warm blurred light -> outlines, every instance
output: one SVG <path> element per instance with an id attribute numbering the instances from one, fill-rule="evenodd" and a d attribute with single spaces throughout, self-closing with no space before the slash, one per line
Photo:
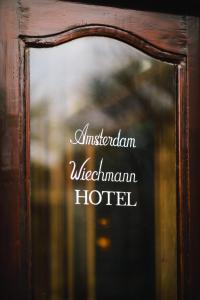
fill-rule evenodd
<path id="1" fill-rule="evenodd" d="M 103 250 L 107 250 L 109 247 L 110 249 L 111 241 L 108 237 L 99 237 L 96 242 L 99 247 Z"/>
<path id="2" fill-rule="evenodd" d="M 102 227 L 106 227 L 109 226 L 110 222 L 109 219 L 105 218 L 100 218 L 98 221 L 99 225 L 104 226 Z"/>

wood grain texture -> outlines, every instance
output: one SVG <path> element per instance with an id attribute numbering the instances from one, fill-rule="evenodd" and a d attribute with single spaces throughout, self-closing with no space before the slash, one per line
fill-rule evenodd
<path id="1" fill-rule="evenodd" d="M 162 14 L 124 9 L 82 4 L 51 0 L 6 0 L 1 0 L 0 5 L 0 135 L 1 152 L 0 157 L 0 264 L 1 299 L 28 299 L 28 266 L 30 258 L 30 253 L 28 248 L 29 240 L 29 172 L 29 155 L 27 146 L 29 142 L 29 133 L 24 130 L 29 127 L 27 119 L 28 109 L 26 100 L 29 96 L 27 75 L 29 71 L 24 69 L 24 43 L 20 41 L 19 37 L 23 37 L 28 46 L 38 47 L 55 45 L 64 41 L 68 38 L 76 38 L 82 35 L 103 35 L 115 37 L 135 45 L 140 49 L 158 58 L 178 63 L 182 60 L 183 56 L 187 56 L 187 86 L 183 84 L 185 75 L 180 72 L 179 96 L 183 97 L 187 88 L 187 100 L 182 100 L 179 112 L 179 186 L 180 191 L 179 216 L 178 222 L 180 263 L 179 268 L 179 299 L 195 300 L 199 298 L 198 292 L 199 288 L 200 268 L 198 261 L 200 250 L 200 225 L 199 216 L 200 206 L 198 186 L 199 175 L 200 131 L 199 119 L 200 77 L 200 25 L 198 18 Z"/>
<path id="2" fill-rule="evenodd" d="M 132 10 L 106 7 L 101 6 L 78 4 L 74 3 L 49 0 L 36 1 L 28 0 L 22 0 L 20 8 L 21 13 L 20 24 L 20 31 L 22 35 L 33 36 L 44 36 L 53 34 L 68 30 L 72 28 L 87 25 L 101 25 L 116 26 L 124 30 L 143 37 L 144 40 L 161 49 L 171 52 L 185 54 L 186 52 L 186 45 L 185 18 L 182 16 L 177 16 L 146 12 L 140 12 Z"/>
<path id="3" fill-rule="evenodd" d="M 133 9 L 138 10 L 158 12 L 168 13 L 172 14 L 183 15 L 200 16 L 200 13 L 198 3 L 196 0 L 185 1 L 184 3 L 183 0 L 180 6 L 180 2 L 172 0 L 164 0 L 160 1 L 150 0 L 137 0 L 133 1 L 127 0 L 120 1 L 122 0 L 98 0 L 98 4 L 100 5 L 117 7 Z M 96 4 L 97 1 L 93 0 L 71 0 L 71 2 L 80 3 L 92 4 Z M 64 2 L 68 0 L 58 0 Z"/>
<path id="4" fill-rule="evenodd" d="M 19 36 L 25 43 L 26 47 L 40 48 L 44 48 L 53 47 L 67 42 L 79 38 L 89 36 L 104 36 L 116 39 L 124 42 L 146 53 L 155 58 L 165 61 L 173 63 L 180 63 L 184 59 L 184 55 L 180 54 L 176 54 L 172 53 L 162 50 L 143 40 L 143 38 L 139 38 L 138 36 L 126 31 L 122 30 L 118 28 L 105 25 L 93 25 L 89 26 L 83 26 L 71 29 L 67 31 L 63 32 L 50 36 L 43 37 L 39 37 Z"/>
<path id="5" fill-rule="evenodd" d="M 187 93 L 189 105 L 188 107 L 189 121 L 188 129 L 189 141 L 189 159 L 188 164 L 189 168 L 189 172 L 188 176 L 190 189 L 189 202 L 188 204 L 189 208 L 189 234 L 188 232 L 189 237 L 187 253 L 188 258 L 188 264 L 187 268 L 188 272 L 188 276 L 186 284 L 187 286 L 187 299 L 192 299 L 196 300 L 199 299 L 200 269 L 200 262 L 199 258 L 200 248 L 200 219 L 199 215 L 200 211 L 200 194 L 199 189 L 200 167 L 200 161 L 199 157 L 200 151 L 200 124 L 199 120 L 200 116 L 200 101 L 199 103 L 200 95 L 200 18 L 187 17 L 188 29 L 188 75 L 187 73 L 188 81 L 188 89 Z"/>
<path id="6" fill-rule="evenodd" d="M 0 126 L 1 130 L 0 139 L 1 148 L 0 161 L 0 235 L 0 280 L 1 290 L 0 294 L 2 299 L 13 299 L 19 286 L 19 273 L 20 257 L 19 259 L 20 247 L 19 218 L 20 176 L 20 164 L 19 157 L 20 149 L 19 134 L 20 116 L 19 93 L 19 79 L 18 72 L 19 66 L 18 37 L 18 23 L 17 10 L 15 1 L 0 1 L 0 8 L 0 67 Z"/>
<path id="7" fill-rule="evenodd" d="M 187 68 L 186 59 L 182 63 L 178 65 L 178 97 L 177 116 L 178 120 L 177 125 L 177 133 L 176 137 L 178 142 L 177 145 L 177 187 L 178 185 L 177 192 L 177 242 L 178 262 L 177 260 L 178 268 L 177 277 L 178 295 L 178 299 L 185 299 L 186 295 L 186 279 L 188 275 L 187 270 L 187 258 L 188 234 L 188 197 L 189 193 L 188 178 L 187 176 L 188 172 L 188 166 L 187 162 L 188 158 L 188 113 L 187 109 L 188 105 L 188 100 L 186 92 L 187 74 Z"/>

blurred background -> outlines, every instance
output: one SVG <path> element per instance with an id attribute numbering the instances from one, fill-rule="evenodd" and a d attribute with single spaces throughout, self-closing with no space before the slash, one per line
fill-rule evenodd
<path id="1" fill-rule="evenodd" d="M 176 119 L 177 73 L 174 65 L 157 60 L 120 41 L 104 37 L 84 37 L 53 48 L 30 49 L 31 169 L 31 214 L 32 248 L 32 283 L 33 299 L 72 300 L 116 300 L 124 298 L 137 300 L 152 299 L 163 300 L 176 299 L 176 260 L 176 125 Z M 97 206 L 74 205 L 75 197 L 74 189 L 131 191 L 138 203 L 137 207 L 121 207 L 101 205 Z M 104 160 L 103 168 L 108 171 L 119 172 L 136 172 L 138 184 L 109 182 L 71 181 L 69 161 L 74 160 L 80 168 L 87 157 L 92 157 L 87 165 L 89 170 L 97 170 L 102 156 Z M 73 145 L 69 142 L 78 128 L 83 128 L 86 123 L 90 123 L 88 135 L 97 135 L 103 127 L 105 135 L 116 136 L 121 128 L 123 137 L 135 137 L 137 148 L 96 147 L 89 145 Z"/>

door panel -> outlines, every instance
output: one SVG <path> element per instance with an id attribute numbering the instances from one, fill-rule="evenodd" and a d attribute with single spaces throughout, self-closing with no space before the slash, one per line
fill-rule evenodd
<path id="1" fill-rule="evenodd" d="M 138 11 L 93 5 L 76 4 L 65 1 L 44 0 L 40 1 L 23 0 L 18 2 L 10 0 L 0 2 L 1 24 L 0 28 L 1 46 L 0 58 L 1 70 L 0 82 L 1 86 L 1 101 L 0 114 L 1 130 L 0 134 L 1 148 L 1 208 L 0 212 L 1 246 L 1 281 L 3 285 L 2 294 L 5 299 L 27 299 L 33 288 L 31 283 L 34 276 L 34 257 L 31 253 L 36 240 L 41 238 L 39 231 L 35 231 L 34 210 L 34 191 L 32 184 L 40 184 L 52 194 L 57 190 L 61 200 L 55 211 L 55 217 L 52 213 L 52 201 L 47 202 L 47 213 L 40 211 L 41 220 L 46 219 L 43 229 L 43 234 L 54 251 L 58 253 L 58 245 L 53 249 L 51 237 L 47 232 L 52 231 L 52 236 L 62 240 L 64 250 L 60 257 L 52 255 L 56 261 L 62 259 L 64 265 L 54 263 L 54 268 L 63 272 L 62 282 L 67 281 L 66 285 L 61 285 L 62 294 L 70 299 L 69 283 L 81 283 L 79 279 L 83 269 L 86 275 L 81 291 L 89 291 L 98 298 L 98 288 L 106 285 L 97 286 L 88 274 L 95 271 L 94 281 L 101 276 L 105 260 L 101 254 L 101 247 L 111 247 L 116 227 L 110 226 L 111 241 L 102 231 L 108 219 L 101 216 L 102 212 L 99 205 L 92 209 L 80 208 L 83 225 L 81 229 L 83 234 L 80 240 L 80 232 L 73 229 L 78 225 L 73 216 L 72 207 L 61 211 L 62 205 L 69 202 L 64 194 L 74 190 L 74 183 L 69 180 L 63 181 L 71 169 L 61 171 L 62 166 L 58 165 L 55 173 L 40 169 L 38 176 L 33 177 L 30 171 L 30 146 L 32 150 L 32 139 L 30 135 L 30 110 L 32 106 L 29 85 L 31 81 L 30 61 L 32 53 L 45 51 L 51 51 L 90 36 L 106 37 L 117 40 L 134 51 L 141 51 L 159 65 L 171 67 L 173 75 L 173 81 L 167 80 L 168 89 L 173 82 L 173 102 L 174 107 L 167 124 L 159 123 L 156 116 L 151 137 L 157 136 L 156 142 L 152 137 L 152 148 L 149 153 L 152 169 L 149 195 L 152 200 L 149 217 L 150 227 L 146 230 L 153 239 L 145 246 L 150 249 L 151 263 L 145 278 L 151 277 L 151 294 L 156 295 L 158 299 L 167 299 L 167 293 L 159 294 L 166 286 L 165 274 L 176 274 L 170 284 L 175 284 L 172 289 L 177 295 L 178 299 L 195 299 L 198 288 L 199 269 L 197 260 L 199 245 L 196 233 L 199 227 L 198 214 L 198 184 L 194 173 L 198 170 L 196 146 L 199 132 L 198 121 L 198 101 L 199 89 L 197 68 L 199 60 L 199 22 L 197 18 Z M 101 155 L 88 145 L 84 150 L 84 157 L 89 156 L 93 157 L 88 165 L 91 170 L 97 166 Z M 43 135 L 47 153 L 52 140 L 52 130 L 44 132 L 42 109 L 40 114 L 41 122 L 38 132 L 39 136 Z M 84 251 L 73 253 L 74 248 L 64 242 L 70 239 L 74 243 L 83 243 L 92 238 L 93 246 L 89 247 L 83 246 Z M 117 94 L 115 99 L 120 98 L 122 90 L 108 87 L 107 79 L 100 83 L 100 90 L 104 90 L 108 95 Z M 119 121 L 118 111 L 127 108 L 115 105 L 111 114 L 115 120 Z M 123 213 L 123 224 L 134 221 L 126 215 L 126 207 L 119 207 Z M 74 149 L 67 149 L 65 161 L 74 160 Z M 151 80 L 155 80 L 155 86 L 160 85 L 163 77 L 159 75 L 156 79 L 150 75 Z M 47 278 L 52 276 L 52 265 L 48 262 L 46 274 Z M 89 127 L 95 135 L 104 125 Z M 74 266 L 76 257 L 83 265 L 79 271 Z M 128 242 L 136 232 L 130 232 L 122 238 Z M 88 181 L 88 190 L 98 188 L 93 181 Z M 169 239 L 164 238 L 170 234 L 173 252 L 168 251 Z M 137 79 L 135 85 L 139 87 L 137 93 L 145 92 Z M 167 201 L 169 187 L 172 187 L 169 192 L 173 197 L 173 202 Z M 171 262 L 176 260 L 176 266 L 172 269 L 167 269 Z M 129 112 L 133 115 L 136 110 L 135 106 L 131 104 Z M 51 117 L 46 113 L 46 125 L 50 124 Z M 119 288 L 119 292 L 128 286 L 127 281 Z M 148 106 L 149 116 L 154 112 L 154 108 Z M 111 133 L 104 132 L 110 136 L 118 133 L 117 129 Z M 123 150 L 119 160 L 126 160 Z M 138 125 L 144 121 L 139 113 Z M 116 226 L 119 226 L 119 217 L 116 213 Z M 139 206 L 131 208 L 135 215 Z M 75 255 L 71 262 L 67 261 L 70 255 Z M 55 228 L 51 222 L 51 217 L 55 218 Z M 60 182 L 67 187 L 58 189 Z M 86 257 L 98 255 L 89 261 Z M 52 288 L 49 280 L 43 279 L 49 282 L 48 292 Z M 122 126 L 122 133 L 126 131 L 126 125 Z M 55 280 L 54 285 L 60 285 L 59 280 Z M 95 230 L 91 230 L 91 224 L 95 224 Z M 144 253 L 140 253 L 144 265 Z M 49 255 L 45 259 L 53 263 Z M 151 94 L 144 96 L 151 100 Z M 67 235 L 66 239 L 62 236 L 64 231 Z M 77 292 L 76 286 L 70 290 Z M 69 129 L 70 125 L 66 122 L 65 126 Z M 112 162 L 108 161 L 108 170 Z M 74 276 L 69 270 L 75 270 Z M 84 218 L 88 213 L 91 218 Z M 144 215 L 141 209 L 141 220 Z M 93 106 L 89 106 L 91 114 Z M 116 238 L 119 242 L 120 233 Z M 127 185 L 124 190 L 129 191 Z M 100 97 L 99 102 L 104 102 Z"/>

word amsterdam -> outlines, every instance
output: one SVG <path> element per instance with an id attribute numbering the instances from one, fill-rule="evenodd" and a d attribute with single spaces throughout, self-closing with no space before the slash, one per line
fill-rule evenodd
<path id="1" fill-rule="evenodd" d="M 131 137 L 122 137 L 121 134 L 121 129 L 119 129 L 117 136 L 113 137 L 104 135 L 104 129 L 102 128 L 100 133 L 97 135 L 88 135 L 88 131 L 90 124 L 88 123 L 82 128 L 84 129 L 77 129 L 75 132 L 74 136 L 74 140 L 70 139 L 70 143 L 73 144 L 87 145 L 100 146 L 122 147 L 127 148 L 136 148 L 136 142 L 135 138 Z"/>

